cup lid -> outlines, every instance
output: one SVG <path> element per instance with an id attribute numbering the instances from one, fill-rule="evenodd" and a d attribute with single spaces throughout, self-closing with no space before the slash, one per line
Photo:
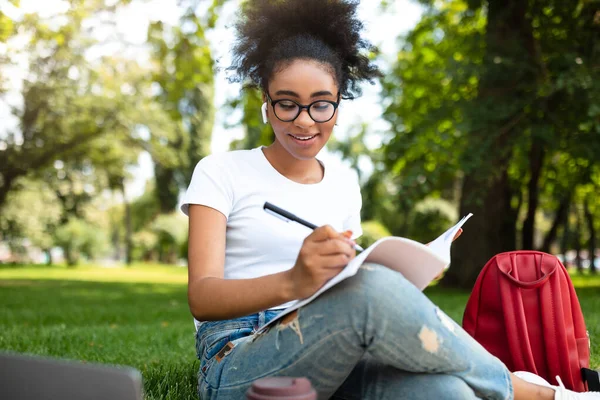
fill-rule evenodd
<path id="1" fill-rule="evenodd" d="M 316 394 L 310 382 L 307 378 L 281 377 L 272 377 L 260 379 L 254 382 L 250 390 L 253 395 L 269 397 L 274 397 L 278 396 L 282 398 L 304 398 L 299 396 L 311 396 Z M 306 397 L 310 399 L 314 397 Z"/>

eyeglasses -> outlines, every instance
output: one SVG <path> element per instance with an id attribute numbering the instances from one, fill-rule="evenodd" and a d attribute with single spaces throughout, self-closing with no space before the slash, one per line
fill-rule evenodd
<path id="1" fill-rule="evenodd" d="M 310 117 L 317 123 L 324 123 L 330 121 L 333 117 L 339 105 L 339 102 L 326 100 L 318 100 L 307 105 L 302 105 L 292 100 L 287 99 L 273 100 L 267 92 L 266 95 L 274 111 L 276 117 L 283 122 L 290 122 L 295 120 L 299 116 L 303 109 L 306 109 Z M 339 101 L 339 93 L 338 95 L 338 101 Z"/>

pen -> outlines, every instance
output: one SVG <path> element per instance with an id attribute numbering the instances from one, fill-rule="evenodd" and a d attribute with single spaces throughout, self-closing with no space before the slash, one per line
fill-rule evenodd
<path id="1" fill-rule="evenodd" d="M 300 218 L 295 215 L 272 204 L 268 202 L 265 202 L 263 208 L 267 212 L 287 222 L 291 221 L 296 222 L 309 228 L 314 230 L 318 226 L 305 220 Z M 357 244 L 354 245 L 355 250 L 363 252 L 365 250 Z"/>

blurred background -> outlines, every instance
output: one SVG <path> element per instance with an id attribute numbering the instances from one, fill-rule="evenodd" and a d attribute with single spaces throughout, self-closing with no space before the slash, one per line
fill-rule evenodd
<path id="1" fill-rule="evenodd" d="M 539 249 L 561 255 L 568 264 L 595 272 L 599 263 L 596 247 L 600 217 L 600 2 L 593 0 L 550 1 L 416 0 L 372 1 L 360 5 L 360 16 L 365 22 L 365 36 L 380 49 L 371 55 L 385 72 L 383 80 L 364 86 L 364 95 L 354 102 L 344 102 L 335 138 L 321 156 L 354 167 L 363 187 L 364 244 L 389 234 L 430 241 L 460 216 L 473 211 L 462 240 L 455 244 L 453 261 L 462 267 L 444 279 L 449 285 L 469 287 L 487 259 L 498 252 L 514 249 Z M 10 263 L 127 265 L 135 261 L 185 265 L 187 222 L 176 206 L 198 160 L 212 152 L 251 148 L 271 142 L 271 129 L 260 122 L 260 95 L 228 81 L 229 49 L 234 41 L 232 26 L 240 0 L 1 0 L 0 11 L 0 262 Z"/>
<path id="2" fill-rule="evenodd" d="M 260 95 L 231 82 L 229 67 L 235 17 L 242 4 L 241 0 L 0 0 L 0 304 L 0 349 L 71 358 L 85 361 L 131 365 L 143 371 L 146 398 L 195 398 L 196 370 L 192 321 L 186 303 L 187 219 L 177 207 L 197 162 L 210 153 L 252 148 L 272 142 L 272 130 L 260 121 Z M 353 101 L 343 101 L 334 137 L 319 157 L 354 168 L 363 187 L 363 247 L 386 235 L 404 236 L 427 243 L 468 212 L 473 213 L 461 238 L 453 245 L 452 266 L 438 285 L 426 293 L 458 322 L 470 290 L 485 261 L 500 252 L 517 249 L 539 249 L 559 256 L 571 270 L 592 339 L 592 366 L 600 366 L 600 297 L 599 254 L 600 212 L 600 0 L 363 0 L 359 8 L 365 35 L 379 50 L 370 55 L 385 73 L 380 81 L 363 85 L 363 96 Z"/>

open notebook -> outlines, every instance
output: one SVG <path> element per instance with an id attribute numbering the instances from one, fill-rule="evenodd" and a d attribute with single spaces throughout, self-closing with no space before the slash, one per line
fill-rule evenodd
<path id="1" fill-rule="evenodd" d="M 457 232 L 473 214 L 469 213 L 456 224 L 430 243 L 426 245 L 407 238 L 395 237 L 388 237 L 380 239 L 359 254 L 338 274 L 311 296 L 305 299 L 295 301 L 267 324 L 262 327 L 259 331 L 263 330 L 279 319 L 291 312 L 309 303 L 321 294 L 338 283 L 356 274 L 363 263 L 374 263 L 382 265 L 402 273 L 404 277 L 421 290 L 428 286 L 431 281 L 450 265 L 450 250 L 453 239 Z"/>

